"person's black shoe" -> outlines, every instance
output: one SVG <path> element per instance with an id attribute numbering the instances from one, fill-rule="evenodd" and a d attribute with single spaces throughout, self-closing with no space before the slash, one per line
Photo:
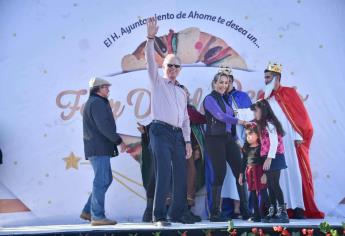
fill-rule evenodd
<path id="1" fill-rule="evenodd" d="M 171 223 L 169 222 L 165 219 L 159 219 L 161 220 L 154 221 L 154 225 L 158 227 L 166 227 L 171 226 Z"/>
<path id="2" fill-rule="evenodd" d="M 242 217 L 240 213 L 233 213 L 231 217 L 233 218 L 231 219 L 241 219 Z"/>
<path id="3" fill-rule="evenodd" d="M 194 214 L 192 211 L 188 210 L 188 211 L 187 215 L 188 213 L 190 217 L 193 218 L 194 222 L 201 222 L 202 220 L 200 216 Z"/>
<path id="4" fill-rule="evenodd" d="M 227 222 L 231 220 L 232 219 L 228 219 L 230 218 L 223 216 L 220 212 L 216 214 L 211 214 L 209 219 L 211 223 L 212 222 Z"/>
<path id="5" fill-rule="evenodd" d="M 286 208 L 286 206 L 284 203 L 283 205 L 279 205 L 277 209 L 277 213 L 274 217 L 269 220 L 269 223 L 288 223 L 290 222 L 289 219 Z"/>
<path id="6" fill-rule="evenodd" d="M 245 214 L 241 216 L 241 219 L 246 221 L 247 220 L 251 217 L 250 216 L 249 214 Z"/>
<path id="7" fill-rule="evenodd" d="M 261 220 L 262 223 L 272 223 L 270 222 L 271 220 L 275 215 L 276 207 L 273 205 L 271 205 L 268 210 L 268 214 L 264 217 Z"/>
<path id="8" fill-rule="evenodd" d="M 194 218 L 191 214 L 186 212 L 186 213 L 183 214 L 180 218 L 176 219 L 171 219 L 171 222 L 177 223 L 188 224 L 194 224 L 196 222 Z"/>
<path id="9" fill-rule="evenodd" d="M 304 215 L 304 210 L 301 208 L 295 208 L 293 211 L 293 218 L 296 219 L 305 219 L 306 217 Z"/>

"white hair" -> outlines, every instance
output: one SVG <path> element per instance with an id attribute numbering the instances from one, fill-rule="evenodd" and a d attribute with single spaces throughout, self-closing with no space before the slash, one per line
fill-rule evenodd
<path id="1" fill-rule="evenodd" d="M 173 54 L 167 54 L 163 62 L 163 65 L 167 65 L 169 61 L 173 58 L 175 58 L 179 63 L 180 64 L 181 64 L 181 60 L 177 55 Z"/>

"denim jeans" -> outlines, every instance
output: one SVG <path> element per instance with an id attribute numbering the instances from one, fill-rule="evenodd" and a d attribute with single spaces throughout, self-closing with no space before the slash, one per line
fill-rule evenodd
<path id="1" fill-rule="evenodd" d="M 93 156 L 88 158 L 94 171 L 94 176 L 92 192 L 88 199 L 88 200 L 83 210 L 83 212 L 91 214 L 92 220 L 100 220 L 105 218 L 105 211 L 104 206 L 105 198 L 105 194 L 107 190 L 112 182 L 113 178 L 112 177 L 112 173 L 110 161 L 110 156 Z"/>
<path id="2" fill-rule="evenodd" d="M 180 218 L 184 211 L 186 206 L 187 188 L 186 179 L 186 160 L 185 155 L 186 155 L 184 138 L 181 130 L 176 130 L 162 124 L 152 123 L 150 129 L 150 145 L 154 159 L 155 169 L 155 190 L 153 212 L 153 221 L 163 220 L 167 218 L 167 210 L 165 204 L 166 198 L 171 188 L 171 178 L 172 180 L 172 202 L 169 211 L 170 218 L 175 219 Z"/>

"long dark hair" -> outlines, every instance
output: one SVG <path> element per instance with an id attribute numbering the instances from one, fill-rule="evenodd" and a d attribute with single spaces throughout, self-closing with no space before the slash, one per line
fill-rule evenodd
<path id="1" fill-rule="evenodd" d="M 268 125 L 267 123 L 269 122 L 273 124 L 275 127 L 279 135 L 283 136 L 286 134 L 285 133 L 280 122 L 275 115 L 270 105 L 267 100 L 263 99 L 261 100 L 259 100 L 251 106 L 252 111 L 253 110 L 260 109 L 261 111 L 261 119 L 256 121 L 258 125 L 260 132 L 261 133 L 264 128 Z"/>

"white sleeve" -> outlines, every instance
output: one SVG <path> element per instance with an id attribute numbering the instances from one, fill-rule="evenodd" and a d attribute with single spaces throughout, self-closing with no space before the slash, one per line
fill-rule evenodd
<path id="1" fill-rule="evenodd" d="M 268 133 L 270 142 L 270 146 L 267 158 L 272 158 L 274 159 L 276 155 L 278 147 L 278 135 L 276 129 L 274 125 L 270 123 L 268 123 L 267 128 Z"/>
<path id="2" fill-rule="evenodd" d="M 182 130 L 185 142 L 190 142 L 191 140 L 191 136 L 190 119 L 188 113 L 187 105 L 186 106 L 184 110 L 184 119 L 182 125 Z M 187 103 L 186 101 L 186 105 Z"/>
<path id="3" fill-rule="evenodd" d="M 154 40 L 150 39 L 152 40 L 147 40 L 146 47 L 145 55 L 147 63 L 147 66 L 149 77 L 152 83 L 153 83 L 157 82 L 159 77 L 158 74 L 158 68 L 157 64 L 155 60 L 154 44 Z"/>

